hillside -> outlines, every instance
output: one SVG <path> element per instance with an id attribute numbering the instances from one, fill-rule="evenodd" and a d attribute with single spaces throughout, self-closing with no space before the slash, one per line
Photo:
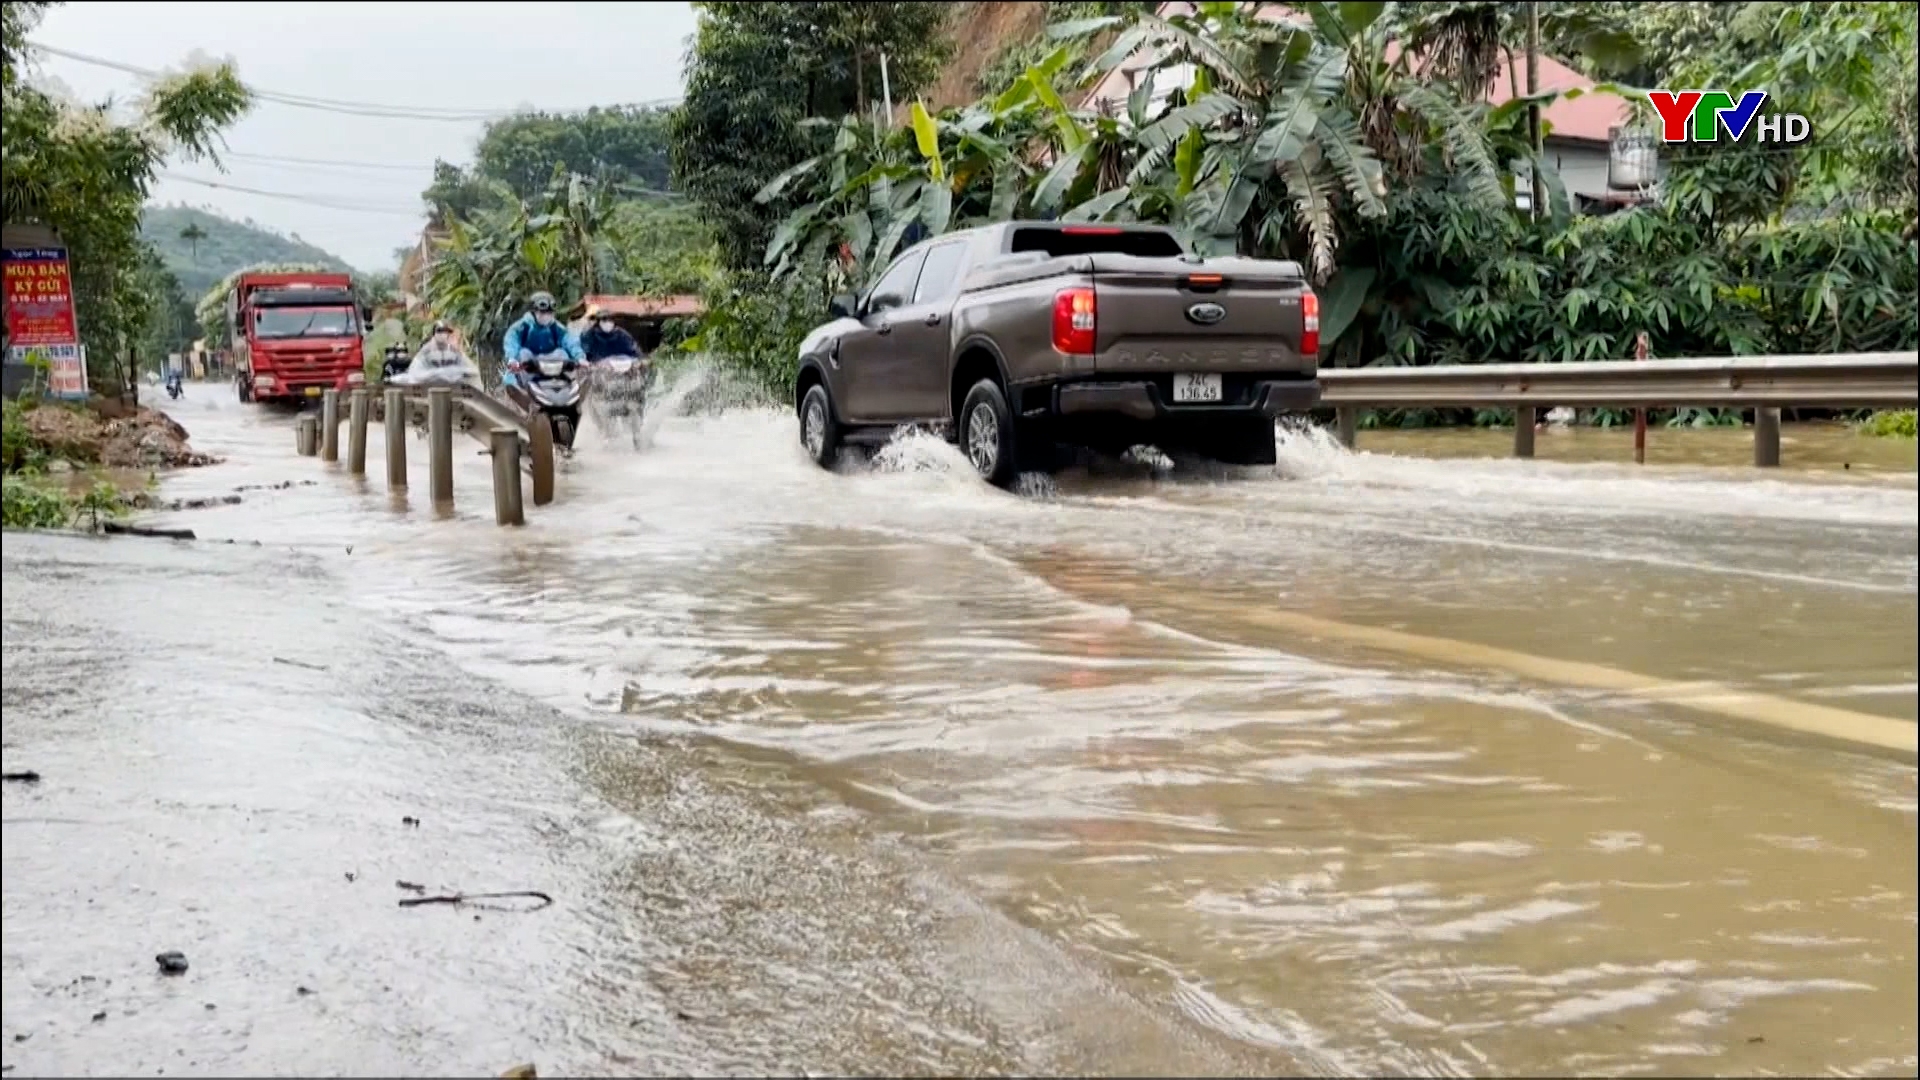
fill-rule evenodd
<path id="1" fill-rule="evenodd" d="M 300 240 L 281 235 L 255 223 L 235 221 L 212 212 L 185 206 L 148 206 L 143 213 L 142 236 L 156 247 L 166 266 L 180 282 L 184 296 L 194 302 L 234 271 L 259 263 L 313 263 L 343 270 L 353 269 L 336 255 Z M 194 239 L 180 235 L 192 226 L 204 235 Z"/>

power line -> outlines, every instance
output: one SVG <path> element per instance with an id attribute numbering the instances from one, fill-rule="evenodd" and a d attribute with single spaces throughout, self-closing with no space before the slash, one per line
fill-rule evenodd
<path id="1" fill-rule="evenodd" d="M 208 180 L 161 170 L 155 174 L 159 178 L 175 182 L 192 184 L 209 188 L 289 201 L 337 211 L 404 216 L 417 219 L 427 216 L 425 208 L 402 210 L 397 208 L 339 202 L 309 194 L 274 191 Z"/>
<path id="2" fill-rule="evenodd" d="M 415 165 L 353 161 L 340 159 L 320 159 L 288 156 L 257 154 L 230 150 L 221 152 L 221 157 L 235 160 L 274 164 L 405 172 L 416 173 L 434 168 L 431 164 Z"/>
<path id="3" fill-rule="evenodd" d="M 470 123 L 502 119 L 521 114 L 523 109 L 450 109 L 442 107 L 402 106 L 340 100 L 274 91 L 243 83 L 251 95 L 258 100 L 287 106 L 368 118 L 395 119 L 463 123 Z M 153 80 L 168 77 L 166 72 L 41 44 L 30 41 L 30 47 L 37 51 L 85 64 L 111 69 Z M 653 108 L 677 104 L 681 99 L 677 96 L 610 107 Z"/>

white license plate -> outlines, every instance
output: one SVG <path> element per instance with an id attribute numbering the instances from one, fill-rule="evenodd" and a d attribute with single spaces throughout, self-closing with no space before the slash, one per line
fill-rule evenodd
<path id="1" fill-rule="evenodd" d="M 1180 373 L 1173 377 L 1173 395 L 1175 403 L 1217 403 L 1223 399 L 1222 376 L 1217 374 Z"/>

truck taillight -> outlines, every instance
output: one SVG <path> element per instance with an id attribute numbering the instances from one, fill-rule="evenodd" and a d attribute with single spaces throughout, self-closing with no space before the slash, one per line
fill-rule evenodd
<path id="1" fill-rule="evenodd" d="M 1082 287 L 1063 290 L 1057 293 L 1054 302 L 1052 329 L 1052 345 L 1058 352 L 1069 355 L 1090 355 L 1096 351 L 1097 306 L 1093 288 Z"/>
<path id="2" fill-rule="evenodd" d="M 1303 292 L 1301 300 L 1302 330 L 1300 352 L 1303 357 L 1316 357 L 1320 349 L 1320 304 L 1317 296 L 1310 288 Z"/>

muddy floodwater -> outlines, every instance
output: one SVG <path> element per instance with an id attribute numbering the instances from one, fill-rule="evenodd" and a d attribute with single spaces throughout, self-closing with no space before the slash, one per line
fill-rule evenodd
<path id="1" fill-rule="evenodd" d="M 167 499 L 242 492 L 242 503 L 156 517 L 198 531 L 198 542 L 6 539 L 6 765 L 43 776 L 5 789 L 4 1053 L 9 1075 L 488 1074 L 531 1061 L 545 1074 L 1915 1075 L 1917 498 L 1913 446 L 1788 424 L 1781 471 L 1752 471 L 1748 432 L 1653 430 L 1647 467 L 1632 466 L 1629 432 L 1542 433 L 1536 462 L 1505 459 L 1509 432 L 1362 433 L 1356 454 L 1315 433 L 1287 433 L 1277 470 L 1082 468 L 1013 496 L 982 487 L 951 448 L 914 436 L 832 474 L 805 461 L 791 415 L 763 409 L 667 419 L 640 453 L 587 432 L 552 504 L 512 531 L 492 525 L 487 459 L 460 440 L 453 511 L 426 506 L 425 441 L 412 441 L 413 494 L 388 495 L 376 437 L 366 481 L 293 453 L 292 420 L 199 384 L 168 408 L 223 465 L 163 479 Z M 402 881 L 435 892 L 541 889 L 556 901 L 540 911 L 398 906 Z M 183 950 L 189 972 L 158 975 L 153 954 Z"/>

